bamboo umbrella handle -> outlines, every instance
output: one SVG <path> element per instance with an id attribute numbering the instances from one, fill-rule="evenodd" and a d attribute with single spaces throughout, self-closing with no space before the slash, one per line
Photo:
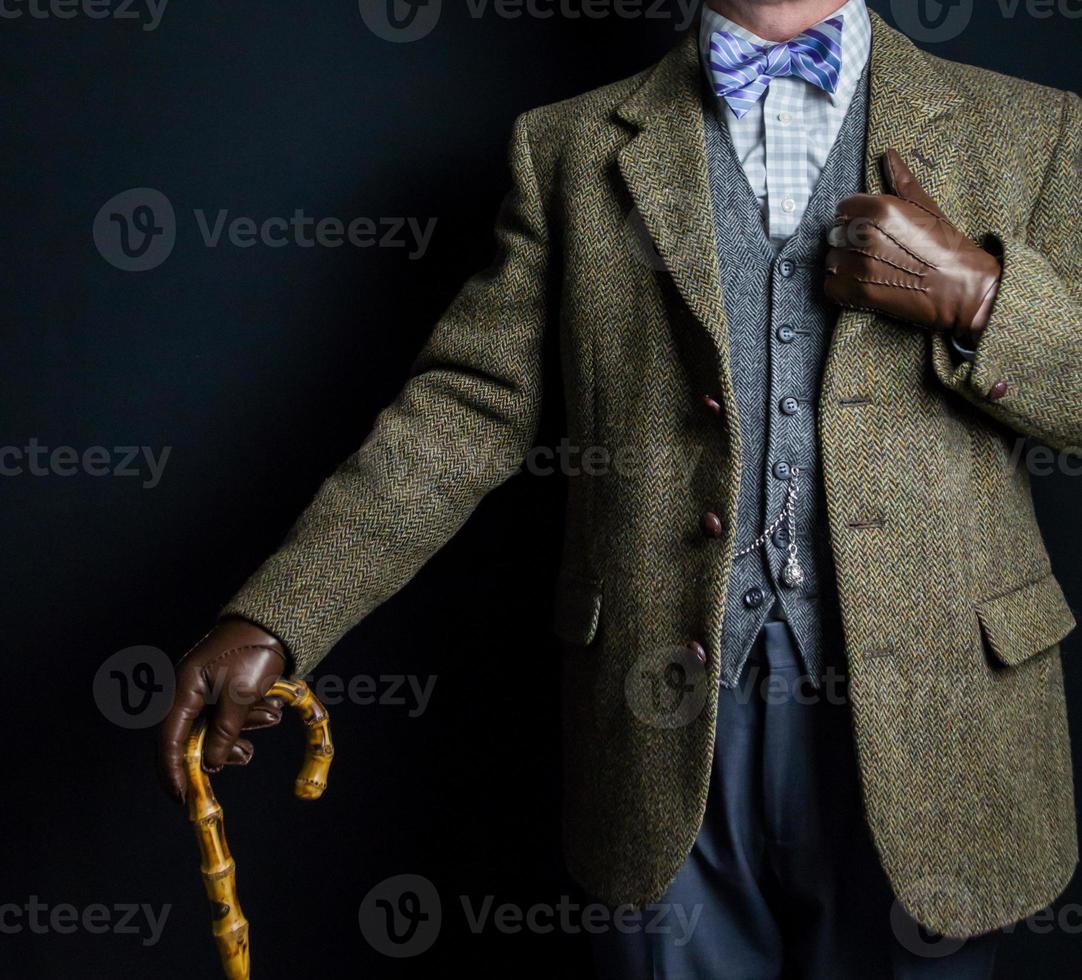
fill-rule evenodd
<path id="1" fill-rule="evenodd" d="M 193 728 L 186 747 L 185 760 L 189 782 L 189 819 L 193 824 L 201 856 L 202 877 L 212 909 L 212 928 L 226 976 L 230 980 L 250 980 L 249 926 L 237 899 L 236 868 L 225 834 L 222 809 L 213 792 L 208 775 L 201 765 L 207 721 L 201 717 Z M 306 729 L 306 747 L 303 765 L 294 785 L 294 795 L 301 799 L 317 800 L 327 788 L 327 776 L 334 754 L 327 711 L 302 680 L 278 680 L 266 696 L 279 698 L 298 712 Z"/>

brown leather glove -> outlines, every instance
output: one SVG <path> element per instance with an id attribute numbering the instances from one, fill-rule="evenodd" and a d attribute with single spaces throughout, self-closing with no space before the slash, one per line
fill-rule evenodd
<path id="1" fill-rule="evenodd" d="M 830 234 L 831 249 L 826 256 L 826 296 L 842 306 L 876 311 L 920 326 L 954 334 L 960 342 L 973 347 L 989 320 L 1003 270 L 997 258 L 965 237 L 947 218 L 920 185 L 896 150 L 890 150 L 881 158 L 888 195 L 859 194 L 846 199 L 839 204 L 837 221 Z"/>
<path id="2" fill-rule="evenodd" d="M 176 666 L 176 692 L 173 705 L 159 731 L 159 775 L 166 792 L 179 803 L 185 802 L 187 791 L 184 752 L 193 723 L 207 705 L 216 705 L 208 726 L 203 756 L 204 768 L 215 772 L 225 764 L 247 764 L 253 753 L 252 743 L 240 737 L 241 731 L 273 726 L 281 720 L 283 705 L 280 699 L 263 697 L 287 667 L 286 650 L 277 639 L 256 625 L 240 619 L 226 619 L 215 626 Z"/>

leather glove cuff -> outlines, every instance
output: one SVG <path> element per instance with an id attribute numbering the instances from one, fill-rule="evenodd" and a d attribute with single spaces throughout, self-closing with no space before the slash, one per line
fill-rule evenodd
<path id="1" fill-rule="evenodd" d="M 238 638 L 242 640 L 243 645 L 258 646 L 273 650 L 282 656 L 285 666 L 282 672 L 283 676 L 288 676 L 294 674 L 295 668 L 292 656 L 286 646 L 280 639 L 260 625 L 236 614 L 230 613 L 219 618 L 218 622 L 222 624 L 229 624 L 238 631 Z"/>

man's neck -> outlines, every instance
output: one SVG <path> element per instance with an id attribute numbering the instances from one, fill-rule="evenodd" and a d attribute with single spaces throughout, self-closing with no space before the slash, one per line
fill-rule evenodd
<path id="1" fill-rule="evenodd" d="M 781 42 L 790 40 L 831 15 L 844 6 L 847 0 L 705 0 L 710 8 L 767 41 Z"/>

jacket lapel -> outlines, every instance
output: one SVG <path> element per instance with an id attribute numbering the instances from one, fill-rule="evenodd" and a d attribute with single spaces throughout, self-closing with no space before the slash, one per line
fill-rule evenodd
<path id="1" fill-rule="evenodd" d="M 639 215 L 661 259 L 688 307 L 711 335 L 724 363 L 725 339 L 724 315 L 713 221 L 713 211 L 703 131 L 703 109 L 697 35 L 693 30 L 662 60 L 640 88 L 616 110 L 619 117 L 636 128 L 633 138 L 618 152 L 618 164 Z"/>
<path id="2" fill-rule="evenodd" d="M 951 117 L 962 104 L 962 96 L 932 58 L 919 49 L 904 35 L 890 28 L 881 17 L 872 12 L 871 83 L 867 148 L 867 176 L 869 193 L 880 193 L 883 189 L 878 160 L 889 147 L 900 151 L 931 195 L 942 203 L 951 195 L 951 180 L 958 142 Z"/>
<path id="3" fill-rule="evenodd" d="M 617 108 L 617 115 L 635 129 L 633 137 L 618 153 L 619 168 L 638 213 L 660 257 L 688 307 L 708 332 L 718 353 L 724 380 L 728 367 L 728 347 L 720 272 L 717 261 L 712 202 L 703 131 L 702 82 L 697 33 L 692 30 L 657 66 L 639 89 Z M 878 160 L 888 148 L 899 149 L 916 176 L 949 216 L 952 212 L 957 142 L 953 129 L 963 98 L 934 61 L 872 11 L 872 36 L 869 119 L 865 163 L 866 188 L 871 194 L 884 191 Z M 826 392 L 835 352 L 877 319 L 871 312 L 842 311 L 833 338 L 823 387 Z"/>
<path id="4" fill-rule="evenodd" d="M 920 50 L 904 35 L 890 28 L 879 15 L 870 11 L 872 22 L 869 119 L 866 148 L 865 172 L 866 188 L 869 193 L 882 193 L 884 189 L 879 160 L 888 148 L 895 148 L 900 152 L 924 187 L 950 217 L 955 193 L 955 166 L 958 142 L 955 128 L 962 97 L 933 59 Z M 841 314 L 835 331 L 827 368 L 827 381 L 835 350 L 853 340 L 858 332 L 877 318 L 872 313 L 846 310 Z"/>

